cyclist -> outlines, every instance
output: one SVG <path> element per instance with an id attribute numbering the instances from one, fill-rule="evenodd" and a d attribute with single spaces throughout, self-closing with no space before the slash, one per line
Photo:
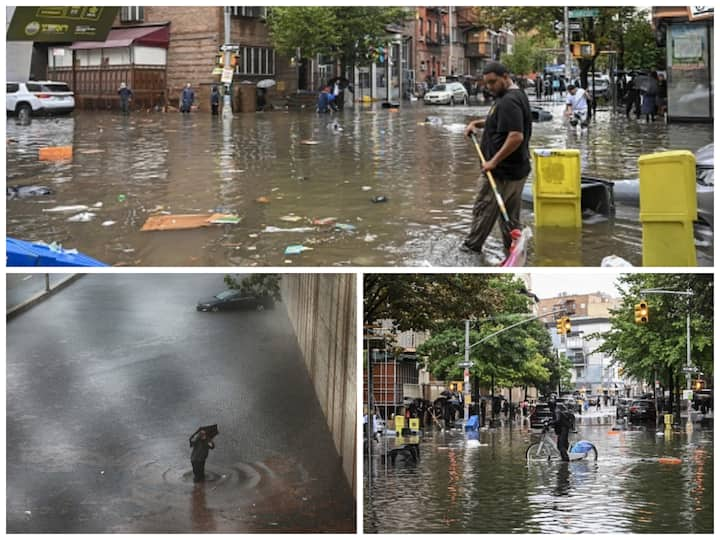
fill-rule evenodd
<path id="1" fill-rule="evenodd" d="M 555 409 L 555 413 L 554 424 L 555 432 L 558 436 L 557 441 L 557 448 L 561 455 L 562 461 L 570 461 L 568 452 L 569 444 L 569 433 L 574 427 L 574 415 L 563 402 L 557 401 Z"/>

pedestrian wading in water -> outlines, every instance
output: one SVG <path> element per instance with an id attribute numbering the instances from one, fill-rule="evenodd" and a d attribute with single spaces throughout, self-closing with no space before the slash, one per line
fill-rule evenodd
<path id="1" fill-rule="evenodd" d="M 483 69 L 483 79 L 485 86 L 496 99 L 485 118 L 472 121 L 466 126 L 465 135 L 469 137 L 477 128 L 484 128 L 480 144 L 483 155 L 487 160 L 483 165 L 483 172 L 492 172 L 505 205 L 512 227 L 502 228 L 504 246 L 508 251 L 512 244 L 511 229 L 521 229 L 520 222 L 521 198 L 523 187 L 531 169 L 529 144 L 532 131 L 532 116 L 528 99 L 524 91 L 518 88 L 512 80 L 508 71 L 502 63 L 491 62 Z M 460 248 L 465 251 L 480 252 L 496 221 L 500 218 L 500 212 L 488 179 L 483 175 L 480 180 L 481 184 L 473 209 L 473 219 L 470 232 Z"/>
<path id="2" fill-rule="evenodd" d="M 193 470 L 194 482 L 200 482 L 204 480 L 205 476 L 204 470 L 205 468 L 205 462 L 209 454 L 209 450 L 216 447 L 210 438 L 208 438 L 206 431 L 202 429 L 200 429 L 193 434 L 189 440 L 192 449 L 191 456 L 191 462 Z"/>

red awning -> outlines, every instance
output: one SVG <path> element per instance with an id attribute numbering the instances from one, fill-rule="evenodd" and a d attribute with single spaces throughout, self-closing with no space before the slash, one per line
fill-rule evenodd
<path id="1" fill-rule="evenodd" d="M 88 41 L 76 42 L 72 44 L 71 49 L 91 49 L 127 47 L 133 44 L 155 47 L 167 48 L 169 40 L 169 28 L 166 24 L 162 26 L 136 27 L 130 28 L 115 28 L 111 30 L 106 41 Z"/>

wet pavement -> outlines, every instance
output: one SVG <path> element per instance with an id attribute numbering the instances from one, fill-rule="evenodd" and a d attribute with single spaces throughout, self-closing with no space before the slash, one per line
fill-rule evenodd
<path id="1" fill-rule="evenodd" d="M 459 429 L 423 437 L 419 464 L 398 460 L 395 465 L 383 464 L 377 458 L 371 498 L 367 495 L 367 478 L 365 485 L 364 527 L 366 532 L 483 533 L 713 533 L 713 430 L 696 427 L 691 436 L 678 432 L 668 437 L 653 430 L 609 432 L 610 425 L 581 425 L 571 440 L 587 439 L 596 445 L 599 455 L 598 461 L 525 463 L 525 450 L 532 440 L 526 430 L 504 428 L 480 433 L 479 441 L 469 441 Z M 683 459 L 681 464 L 660 464 L 653 458 L 672 457 Z"/>
<path id="2" fill-rule="evenodd" d="M 55 241 L 113 265 L 172 266 L 269 265 L 286 266 L 479 266 L 498 263 L 503 255 L 497 229 L 482 256 L 462 253 L 457 249 L 469 228 L 479 166 L 476 152 L 462 133 L 465 122 L 488 111 L 484 105 L 430 107 L 417 102 L 396 111 L 373 106 L 348 109 L 335 116 L 320 116 L 308 110 L 236 115 L 230 119 L 201 114 L 135 113 L 128 117 L 107 113 L 77 112 L 71 118 L 37 118 L 27 127 L 8 120 L 7 166 L 8 186 L 39 184 L 55 190 L 52 195 L 7 201 L 7 235 L 27 240 Z M 531 147 L 580 148 L 584 174 L 610 180 L 637 179 L 637 156 L 669 149 L 696 149 L 712 141 L 712 125 L 648 124 L 600 109 L 590 129 L 582 133 L 562 125 L 562 103 L 543 103 L 555 115 L 552 122 L 535 123 Z M 642 237 L 637 208 L 620 206 L 614 219 L 591 219 L 578 234 L 537 234 L 527 264 L 535 266 L 599 266 L 603 257 L 614 254 L 640 266 Z M 140 232 L 147 217 L 156 213 L 192 214 L 216 211 L 238 213 L 241 223 L 181 231 Z M 59 162 L 37 161 L 38 147 L 73 144 L 73 161 Z M 698 265 L 713 266 L 712 242 L 704 241 L 698 247 Z M 310 249 L 296 255 L 284 255 L 285 247 L 299 243 Z M 64 212 L 47 211 L 70 204 L 88 207 Z M 313 220 L 332 218 L 341 226 L 313 224 Z M 533 223 L 529 209 L 522 212 L 525 223 Z M 440 117 L 440 123 L 424 123 L 429 115 Z M 380 195 L 385 202 L 371 202 Z"/>
<path id="3" fill-rule="evenodd" d="M 348 485 L 282 303 L 266 311 L 206 313 L 195 312 L 196 301 L 223 289 L 222 275 L 90 274 L 7 323 L 7 532 L 101 533 L 118 532 L 346 532 L 355 530 L 355 500 Z M 188 438 L 198 426 L 218 422 L 220 432 L 206 464 L 207 482 L 193 485 Z"/>

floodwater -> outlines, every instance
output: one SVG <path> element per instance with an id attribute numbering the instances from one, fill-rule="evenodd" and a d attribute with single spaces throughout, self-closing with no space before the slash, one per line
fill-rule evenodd
<path id="1" fill-rule="evenodd" d="M 320 532 L 355 532 L 355 501 L 304 363 L 284 303 L 263 311 L 204 313 L 195 310 L 196 302 L 223 289 L 223 274 L 123 274 L 86 275 L 8 322 L 6 375 L 7 403 L 6 526 L 9 533 Z M 188 438 L 200 426 L 218 423 L 219 433 L 206 464 L 206 482 L 193 485 Z"/>
<path id="2" fill-rule="evenodd" d="M 396 112 L 376 106 L 350 108 L 338 114 L 320 116 L 308 110 L 235 115 L 227 118 L 206 114 L 134 113 L 128 117 L 110 113 L 77 112 L 70 118 L 36 118 L 26 127 L 9 118 L 7 130 L 7 182 L 10 186 L 38 184 L 52 188 L 53 195 L 7 201 L 7 235 L 31 241 L 57 242 L 113 265 L 170 266 L 328 266 L 332 265 L 381 266 L 479 266 L 497 264 L 503 257 L 498 230 L 489 239 L 483 256 L 462 253 L 457 249 L 469 229 L 479 167 L 474 148 L 461 132 L 467 121 L 488 111 L 486 106 L 429 107 L 417 101 Z M 544 104 L 555 115 L 552 122 L 535 123 L 531 147 L 580 148 L 584 174 L 614 181 L 637 178 L 637 156 L 669 149 L 696 149 L 712 141 L 712 126 L 649 124 L 601 109 L 587 133 L 569 129 L 562 121 L 562 103 Z M 538 266 L 599 266 L 603 257 L 614 254 L 640 266 L 642 237 L 637 208 L 618 208 L 616 218 L 587 221 L 580 233 L 537 235 L 527 264 Z M 156 214 L 206 214 L 214 211 L 238 213 L 241 223 L 180 231 L 140 232 L 147 217 Z M 73 160 L 56 162 L 38 161 L 38 147 L 73 144 Z M 712 266 L 712 242 L 699 243 L 697 264 Z M 290 244 L 310 248 L 295 256 L 283 254 Z M 333 218 L 339 226 L 313 224 L 314 219 Z M 65 212 L 47 211 L 60 206 L 88 206 Z M 534 222 L 530 209 L 523 211 L 525 224 Z M 429 114 L 441 118 L 441 123 L 424 123 Z"/>
<path id="3" fill-rule="evenodd" d="M 525 451 L 532 438 L 526 431 L 506 428 L 481 432 L 479 441 L 471 441 L 459 430 L 433 434 L 422 439 L 420 460 L 417 464 L 398 460 L 395 466 L 383 465 L 377 458 L 370 497 L 365 480 L 365 532 L 399 532 L 448 533 L 460 532 L 497 533 L 713 533 L 713 432 L 699 427 L 689 436 L 684 433 L 660 436 L 653 430 L 609 433 L 611 426 L 578 426 L 580 433 L 570 437 L 590 440 L 598 449 L 599 457 L 596 461 L 525 463 Z M 678 465 L 665 465 L 652 460 L 659 457 L 676 457 L 683 461 Z"/>

